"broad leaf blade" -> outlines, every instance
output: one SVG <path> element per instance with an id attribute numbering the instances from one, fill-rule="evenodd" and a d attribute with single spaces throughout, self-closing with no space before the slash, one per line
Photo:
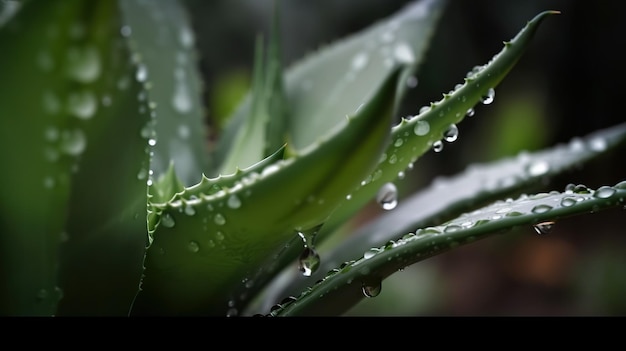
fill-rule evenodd
<path id="1" fill-rule="evenodd" d="M 124 18 L 124 26 L 119 30 L 127 37 L 134 53 L 133 59 L 140 65 L 136 78 L 142 82 L 148 84 L 149 90 L 141 97 L 154 103 L 150 111 L 157 117 L 154 153 L 151 168 L 156 178 L 166 172 L 172 161 L 177 175 L 186 186 L 199 182 L 202 173 L 208 169 L 209 164 L 205 124 L 205 112 L 202 100 L 200 74 L 196 64 L 196 54 L 194 46 L 194 34 L 180 1 L 161 0 L 147 1 L 119 1 Z"/>
<path id="2" fill-rule="evenodd" d="M 532 195 L 522 195 L 517 200 L 499 201 L 438 226 L 419 229 L 383 246 L 366 251 L 360 259 L 348 262 L 288 304 L 275 308 L 271 315 L 283 316 L 306 315 L 335 315 L 343 313 L 367 295 L 374 296 L 380 293 L 382 280 L 407 266 L 466 244 L 524 226 L 534 227 L 537 232 L 541 234 L 551 230 L 557 220 L 570 216 L 587 214 L 621 206 L 626 199 L 626 180 L 614 186 L 603 186 L 594 191 L 582 185 L 560 192 L 540 193 Z"/>
<path id="3" fill-rule="evenodd" d="M 253 294 L 235 293 L 245 277 L 251 281 L 261 271 L 260 267 L 297 232 L 321 225 L 339 203 L 344 200 L 348 189 L 371 170 L 388 140 L 392 117 L 395 113 L 396 87 L 403 67 L 399 66 L 391 73 L 362 110 L 347 120 L 330 135 L 292 157 L 265 167 L 261 172 L 238 181 L 232 186 L 207 195 L 198 196 L 196 187 L 181 193 L 168 203 L 151 205 L 157 215 L 152 243 L 147 253 L 145 278 L 133 310 L 137 314 L 227 314 L 229 310 L 244 307 Z M 247 291 L 255 287 L 244 284 Z"/>
<path id="4" fill-rule="evenodd" d="M 289 143 L 296 149 L 302 149 L 313 143 L 336 126 L 346 115 L 350 115 L 366 102 L 365 98 L 371 95 L 381 81 L 391 73 L 396 61 L 400 60 L 411 65 L 405 73 L 405 79 L 414 71 L 419 64 L 427 48 L 432 33 L 445 4 L 443 0 L 425 0 L 414 2 L 396 14 L 365 30 L 332 45 L 321 49 L 288 69 L 285 74 L 285 90 L 288 107 Z M 237 131 L 242 128 L 251 105 L 251 100 L 249 96 L 233 115 L 220 139 L 215 158 L 219 159 L 231 148 Z M 398 94 L 398 100 L 402 97 L 403 87 Z"/>

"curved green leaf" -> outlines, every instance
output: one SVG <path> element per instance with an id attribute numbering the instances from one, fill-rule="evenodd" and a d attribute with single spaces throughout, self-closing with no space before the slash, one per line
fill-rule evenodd
<path id="1" fill-rule="evenodd" d="M 124 26 L 119 29 L 121 33 L 128 41 L 133 51 L 133 59 L 138 65 L 139 69 L 135 78 L 146 84 L 148 89 L 139 97 L 150 102 L 150 113 L 155 115 L 156 120 L 153 153 L 151 168 L 156 178 L 166 172 L 172 161 L 177 175 L 186 186 L 199 182 L 201 173 L 208 169 L 209 163 L 206 134 L 205 111 L 202 100 L 200 74 L 196 65 L 195 38 L 184 8 L 179 0 L 153 0 L 149 1 L 129 0 L 120 0 L 119 4 L 124 18 Z"/>
<path id="2" fill-rule="evenodd" d="M 298 276 L 295 271 L 287 281 L 279 279 L 269 288 L 264 308 L 268 308 L 285 296 L 297 294 L 317 280 L 322 279 L 328 271 L 337 268 L 340 264 L 360 255 L 371 247 L 381 246 L 390 240 L 397 240 L 405 234 L 419 228 L 436 225 L 480 206 L 536 187 L 547 179 L 568 171 L 613 150 L 626 142 L 626 123 L 591 133 L 583 138 L 575 137 L 569 143 L 533 153 L 523 152 L 517 156 L 482 165 L 474 164 L 465 171 L 450 178 L 439 178 L 431 186 L 402 200 L 395 209 L 384 214 L 360 228 L 325 255 L 317 272 L 308 277 Z"/>
<path id="3" fill-rule="evenodd" d="M 439 226 L 423 228 L 407 234 L 398 240 L 389 242 L 383 246 L 365 251 L 362 257 L 354 261 L 347 262 L 297 298 L 289 299 L 287 304 L 276 306 L 270 314 L 275 316 L 314 315 L 335 315 L 343 313 L 364 297 L 374 297 L 381 292 L 383 279 L 407 266 L 460 246 L 523 226 L 533 227 L 538 234 L 545 234 L 552 230 L 558 220 L 569 216 L 593 213 L 610 208 L 621 207 L 626 199 L 626 180 L 612 187 L 605 186 L 592 190 L 583 185 L 571 185 L 563 192 L 540 193 L 532 195 L 523 195 L 515 200 L 498 201 L 490 205 L 463 215 Z"/>
<path id="4" fill-rule="evenodd" d="M 158 217 L 153 236 L 153 241 L 147 253 L 145 277 L 134 307 L 135 314 L 232 314 L 228 309 L 239 308 L 251 297 L 239 293 L 235 299 L 231 295 L 242 282 L 242 277 L 254 278 L 261 265 L 298 231 L 305 231 L 323 223 L 340 201 L 344 201 L 348 190 L 363 176 L 371 171 L 388 140 L 392 117 L 395 112 L 396 89 L 403 67 L 399 65 L 387 78 L 366 105 L 333 132 L 290 158 L 269 165 L 256 175 L 244 178 L 229 189 L 223 189 L 211 195 L 189 196 L 183 192 L 177 200 L 163 204 L 151 204 Z"/>
<path id="5" fill-rule="evenodd" d="M 451 126 L 463 120 L 470 109 L 483 100 L 484 96 L 499 83 L 514 66 L 529 44 L 540 24 L 548 16 L 559 12 L 553 11 L 545 11 L 536 16 L 510 41 L 505 43 L 505 48 L 484 66 L 477 66 L 465 79 L 465 84 L 457 86 L 453 92 L 444 95 L 442 100 L 424 109 L 420 114 L 409 119 L 404 119 L 397 125 L 392 128 L 392 140 L 375 170 L 361 181 L 350 194 L 350 200 L 342 202 L 317 235 L 319 243 L 334 233 L 337 228 L 375 197 L 381 186 L 396 179 L 399 173 L 404 171 L 415 163 L 419 157 L 430 150 L 434 142 L 442 139 L 445 131 Z M 296 237 L 277 259 L 274 266 L 276 270 L 280 270 L 295 259 L 299 254 Z M 266 279 L 273 277 L 277 272 L 268 272 Z"/>

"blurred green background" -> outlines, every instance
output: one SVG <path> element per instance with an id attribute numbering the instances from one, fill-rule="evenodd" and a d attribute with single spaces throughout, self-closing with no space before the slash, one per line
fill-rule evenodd
<path id="1" fill-rule="evenodd" d="M 484 64 L 535 15 L 544 10 L 559 10 L 563 14 L 545 20 L 525 56 L 497 89 L 494 104 L 476 107 L 476 114 L 459 125 L 460 137 L 455 143 L 445 145 L 443 152 L 425 154 L 398 184 L 406 194 L 427 186 L 439 176 L 451 176 L 473 163 L 481 163 L 566 142 L 572 138 L 623 122 L 623 82 L 626 77 L 626 30 L 623 19 L 626 3 L 606 1 L 526 0 L 521 1 L 474 0 L 470 1 L 449 1 L 424 61 L 417 74 L 418 84 L 405 98 L 400 115 L 415 115 L 421 106 L 440 99 L 442 94 L 453 88 L 473 66 Z M 382 292 L 378 297 L 365 300 L 351 311 L 349 315 L 562 315 L 622 315 L 626 313 L 626 254 L 624 210 L 618 209 L 559 221 L 550 234 L 539 236 L 529 227 L 468 245 L 409 267 L 384 282 Z M 256 33 L 268 33 L 273 11 L 271 0 L 187 0 L 195 29 L 201 69 L 205 77 L 205 97 L 213 129 L 217 130 L 249 87 Z M 364 28 L 402 8 L 409 1 L 389 0 L 315 1 L 281 0 L 283 62 L 287 66 L 328 43 Z M 537 184 L 539 191 L 563 190 L 569 182 L 594 187 L 614 184 L 625 179 L 623 149 L 556 178 Z M 373 206 L 367 209 L 371 215 L 381 211 Z"/>

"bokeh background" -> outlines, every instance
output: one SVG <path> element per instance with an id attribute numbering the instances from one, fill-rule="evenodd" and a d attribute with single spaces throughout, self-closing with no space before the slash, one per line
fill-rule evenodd
<path id="1" fill-rule="evenodd" d="M 401 115 L 415 115 L 420 107 L 441 98 L 441 94 L 453 88 L 473 66 L 485 63 L 534 16 L 544 10 L 559 10 L 563 14 L 546 19 L 529 49 L 509 75 L 498 87 L 493 105 L 477 107 L 475 116 L 461 123 L 459 140 L 446 146 L 442 152 L 425 154 L 399 185 L 405 195 L 429 185 L 436 177 L 454 175 L 473 163 L 482 163 L 566 142 L 576 136 L 624 122 L 626 63 L 626 3 L 614 1 L 519 0 L 513 1 L 482 0 L 462 1 L 451 0 L 442 16 L 428 52 L 417 73 L 418 85 L 409 92 L 401 108 Z M 537 235 L 530 226 L 468 245 L 408 267 L 384 281 L 382 293 L 378 297 L 364 300 L 347 315 L 460 316 L 537 315 L 541 316 L 626 315 L 626 220 L 623 208 L 560 220 L 549 235 Z M 205 77 L 208 112 L 214 123 L 222 123 L 249 88 L 255 39 L 258 33 L 268 33 L 273 13 L 273 0 L 187 0 L 199 48 L 199 64 Z M 402 8 L 409 1 L 391 0 L 281 0 L 283 62 L 288 65 L 321 46 L 364 28 Z M 538 185 L 545 190 L 563 190 L 568 183 L 583 184 L 595 188 L 602 185 L 612 185 L 626 178 L 624 147 L 568 173 Z M 365 210 L 371 215 L 381 210 L 373 206 Z"/>

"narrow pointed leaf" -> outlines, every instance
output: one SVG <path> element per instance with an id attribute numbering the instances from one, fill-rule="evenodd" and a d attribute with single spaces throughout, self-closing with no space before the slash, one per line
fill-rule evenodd
<path id="1" fill-rule="evenodd" d="M 261 265 L 298 231 L 303 231 L 323 223 L 340 201 L 344 200 L 348 189 L 371 170 L 388 140 L 395 103 L 398 80 L 403 67 L 399 66 L 387 78 L 376 93 L 357 114 L 349 118 L 331 134 L 292 157 L 267 166 L 261 172 L 235 183 L 233 187 L 205 196 L 188 196 L 184 193 L 179 194 L 181 199 L 164 204 L 151 204 L 158 216 L 153 235 L 153 240 L 146 258 L 146 270 L 141 292 L 133 307 L 136 314 L 227 314 L 229 310 L 247 302 L 251 295 L 237 294 L 235 301 L 231 295 L 242 282 L 242 276 L 253 278 Z"/>
<path id="2" fill-rule="evenodd" d="M 516 193 L 526 192 L 550 178 L 564 173 L 604 154 L 609 153 L 617 147 L 626 143 L 626 124 L 622 124 L 591 133 L 583 138 L 575 137 L 568 143 L 533 153 L 523 152 L 517 156 L 486 164 L 472 165 L 465 171 L 450 178 L 440 178 L 432 185 L 402 200 L 395 209 L 380 216 L 353 233 L 325 256 L 317 272 L 309 277 L 299 277 L 293 274 L 288 284 L 280 285 L 280 281 L 272 285 L 265 304 L 266 309 L 286 296 L 297 295 L 313 282 L 322 279 L 328 271 L 337 268 L 340 264 L 360 255 L 372 247 L 379 247 L 391 240 L 397 240 L 407 233 L 417 229 L 435 225 L 488 203 L 511 196 Z"/>
<path id="3" fill-rule="evenodd" d="M 593 191 L 583 185 L 573 186 L 563 192 L 540 193 L 532 195 L 523 195 L 515 200 L 500 201 L 466 214 L 439 226 L 423 228 L 407 234 L 397 241 L 392 241 L 383 246 L 366 251 L 360 259 L 348 262 L 288 304 L 274 309 L 271 315 L 284 316 L 307 315 L 337 315 L 345 312 L 364 297 L 377 295 L 385 290 L 381 283 L 385 278 L 407 266 L 466 244 L 527 225 L 530 232 L 545 233 L 558 227 L 557 220 L 576 215 L 583 215 L 593 213 L 610 208 L 621 207 L 626 199 L 626 180 L 614 186 L 603 186 Z"/>
<path id="4" fill-rule="evenodd" d="M 209 163 L 206 135 L 205 112 L 202 100 L 200 74 L 197 68 L 194 33 L 188 21 L 187 15 L 179 0 L 162 0 L 148 1 L 129 0 L 131 1 L 119 1 L 124 17 L 124 26 L 119 30 L 129 41 L 134 53 L 133 60 L 140 66 L 135 79 L 148 86 L 149 90 L 140 97 L 151 102 L 149 112 L 156 116 L 154 154 L 151 165 L 155 178 L 165 173 L 173 160 L 176 173 L 182 182 L 187 185 L 199 182 L 201 173 L 208 169 Z"/>
<path id="5" fill-rule="evenodd" d="M 458 123 L 464 119 L 468 110 L 481 101 L 485 95 L 501 81 L 514 66 L 530 43 L 540 24 L 548 16 L 559 12 L 553 11 L 545 11 L 536 16 L 510 41 L 505 43 L 503 50 L 495 56 L 488 64 L 478 67 L 469 74 L 462 86 L 457 87 L 453 93 L 444 95 L 442 100 L 433 104 L 425 111 L 410 119 L 404 119 L 397 125 L 392 128 L 392 138 L 376 169 L 359 183 L 350 194 L 350 200 L 342 202 L 317 235 L 319 243 L 334 233 L 336 229 L 374 198 L 383 184 L 393 181 L 422 155 L 430 150 L 434 142 L 442 139 L 445 131 L 452 125 Z M 289 248 L 285 249 L 277 260 L 275 267 L 278 271 L 294 260 L 299 253 L 296 247 L 297 239 L 294 239 Z M 268 273 L 268 277 L 272 277 L 276 272 Z"/>

